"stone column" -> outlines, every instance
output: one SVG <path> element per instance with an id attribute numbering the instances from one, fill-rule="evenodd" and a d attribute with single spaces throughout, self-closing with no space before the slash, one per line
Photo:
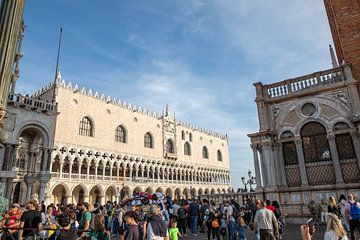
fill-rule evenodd
<path id="1" fill-rule="evenodd" d="M 303 152 L 302 141 L 301 139 L 298 139 L 294 141 L 296 146 L 297 153 L 299 165 L 300 174 L 301 178 L 301 185 L 304 186 L 308 186 L 308 179 L 306 169 L 305 160 Z"/>
<path id="2" fill-rule="evenodd" d="M 105 205 L 105 195 L 101 195 L 99 196 L 100 198 L 100 205 Z"/>
<path id="3" fill-rule="evenodd" d="M 95 180 L 97 180 L 98 172 L 98 163 L 96 163 L 95 166 Z"/>
<path id="4" fill-rule="evenodd" d="M 42 181 L 40 181 L 40 186 L 39 197 L 40 203 L 43 201 L 45 201 L 45 193 L 46 183 Z"/>
<path id="5" fill-rule="evenodd" d="M 26 175 L 25 177 L 25 181 L 27 188 L 25 201 L 28 201 L 30 199 L 32 192 L 32 188 L 34 183 L 36 179 L 36 177 L 30 175 Z"/>
<path id="6" fill-rule="evenodd" d="M 89 179 L 90 171 L 90 166 L 88 162 L 87 165 L 87 170 L 86 179 Z"/>
<path id="7" fill-rule="evenodd" d="M 73 203 L 72 202 L 72 195 L 66 195 L 65 197 L 66 201 L 65 199 L 66 203 L 67 204 Z"/>
<path id="8" fill-rule="evenodd" d="M 72 170 L 73 164 L 73 160 L 69 160 L 69 179 L 71 179 Z"/>
<path id="9" fill-rule="evenodd" d="M 352 132 L 350 133 L 353 141 L 354 148 L 356 155 L 357 160 L 359 168 L 360 170 L 360 148 L 355 146 L 360 146 L 360 142 L 359 135 L 357 132 Z"/>
<path id="10" fill-rule="evenodd" d="M 278 162 L 280 177 L 279 175 L 280 179 L 281 185 L 286 186 L 287 186 L 287 182 L 286 175 L 285 166 L 283 157 L 282 144 L 283 143 L 279 143 L 278 142 L 276 151 L 277 155 L 277 159 L 276 159 Z"/>
<path id="11" fill-rule="evenodd" d="M 253 151 L 253 156 L 255 171 L 256 178 L 256 182 L 257 186 L 262 187 L 262 179 L 260 171 L 260 164 L 258 156 L 258 150 L 256 145 L 252 144 L 251 147 Z"/>
<path id="12" fill-rule="evenodd" d="M 120 168 L 121 167 L 117 166 L 117 181 L 119 181 L 119 176 Z"/>
<path id="13" fill-rule="evenodd" d="M 261 172 L 262 187 L 266 187 L 269 186 L 269 182 L 266 169 L 265 159 L 264 155 L 263 146 L 261 146 L 258 148 L 260 155 Z"/>
<path id="14" fill-rule="evenodd" d="M 46 171 L 49 172 L 50 172 L 52 163 L 52 160 L 51 162 L 52 158 L 51 154 L 53 150 L 53 149 L 48 148 L 47 151 Z"/>
<path id="15" fill-rule="evenodd" d="M 336 183 L 344 183 L 340 165 L 339 157 L 338 154 L 335 139 L 335 135 L 328 135 L 328 140 L 330 148 L 331 156 L 335 174 L 336 179 Z"/>
<path id="16" fill-rule="evenodd" d="M 44 148 L 40 151 L 42 151 L 42 154 L 40 168 L 40 172 L 45 172 L 46 170 L 47 163 L 48 157 L 48 149 L 46 148 Z"/>
<path id="17" fill-rule="evenodd" d="M 80 159 L 79 159 L 79 163 L 78 174 L 78 179 L 80 182 L 81 176 L 82 162 Z"/>

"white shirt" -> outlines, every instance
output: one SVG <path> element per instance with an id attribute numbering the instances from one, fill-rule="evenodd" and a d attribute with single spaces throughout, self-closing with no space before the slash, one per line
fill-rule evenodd
<path id="1" fill-rule="evenodd" d="M 273 221 L 276 222 L 276 218 L 273 212 L 272 211 L 265 208 L 262 208 L 257 211 L 256 212 L 254 219 L 254 223 L 260 228 L 258 229 L 268 229 L 272 230 L 273 228 Z"/>
<path id="2" fill-rule="evenodd" d="M 235 221 L 234 217 L 232 216 L 233 214 L 233 208 L 230 204 L 227 208 L 227 217 L 229 220 L 230 221 Z"/>
<path id="3" fill-rule="evenodd" d="M 338 240 L 339 238 L 334 231 L 330 230 L 332 231 L 329 231 L 325 232 L 324 240 Z M 342 237 L 342 240 L 348 240 L 347 236 L 346 235 Z"/>

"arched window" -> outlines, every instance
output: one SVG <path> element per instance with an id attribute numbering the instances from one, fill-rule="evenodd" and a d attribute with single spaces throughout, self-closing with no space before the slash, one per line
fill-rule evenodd
<path id="1" fill-rule="evenodd" d="M 219 161 L 223 161 L 222 154 L 220 150 L 218 150 L 217 153 L 217 160 Z"/>
<path id="2" fill-rule="evenodd" d="M 314 122 L 309 122 L 303 126 L 300 132 L 301 137 L 303 146 L 303 150 L 304 156 L 309 185 L 314 185 L 335 184 L 335 172 L 334 170 L 328 142 L 326 129 L 320 123 Z"/>
<path id="3" fill-rule="evenodd" d="M 303 126 L 301 130 L 301 135 L 303 143 L 303 147 L 305 162 L 311 162 L 326 161 L 331 160 L 329 145 L 328 143 L 326 129 L 320 124 L 316 122 L 310 122 Z"/>
<path id="4" fill-rule="evenodd" d="M 153 148 L 153 141 L 152 136 L 148 131 L 144 136 L 144 147 L 149 148 Z"/>
<path id="5" fill-rule="evenodd" d="M 181 132 L 182 138 L 182 140 L 185 140 L 185 132 L 183 131 Z"/>
<path id="6" fill-rule="evenodd" d="M 343 122 L 339 122 L 334 125 L 333 129 L 335 133 L 340 130 L 341 132 L 335 135 L 335 140 L 339 159 L 342 173 L 344 182 L 347 183 L 358 183 L 360 179 L 360 170 L 358 165 L 357 160 L 354 144 L 350 132 L 343 131 L 347 129 L 350 131 L 351 129 L 349 125 Z"/>
<path id="7" fill-rule="evenodd" d="M 172 140 L 170 139 L 168 139 L 166 145 L 166 151 L 167 153 L 171 153 L 174 154 L 175 152 L 174 144 Z"/>
<path id="8" fill-rule="evenodd" d="M 118 126 L 117 127 L 115 133 L 115 141 L 125 143 L 127 142 L 127 136 L 125 128 L 121 125 L 120 125 Z"/>
<path id="9" fill-rule="evenodd" d="M 191 147 L 189 142 L 186 142 L 184 145 L 184 155 L 186 155 L 190 156 L 191 154 Z"/>
<path id="10" fill-rule="evenodd" d="M 207 147 L 205 145 L 202 150 L 202 157 L 206 159 L 208 159 L 209 158 L 208 151 Z"/>
<path id="11" fill-rule="evenodd" d="M 189 141 L 192 142 L 192 133 L 189 133 Z"/>
<path id="12" fill-rule="evenodd" d="M 83 117 L 80 122 L 79 130 L 79 134 L 84 136 L 88 136 L 93 137 L 93 131 L 94 133 L 93 124 L 89 117 Z"/>

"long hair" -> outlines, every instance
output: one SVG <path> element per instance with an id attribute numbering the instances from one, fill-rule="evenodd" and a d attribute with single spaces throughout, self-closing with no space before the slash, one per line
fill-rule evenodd
<path id="1" fill-rule="evenodd" d="M 327 230 L 325 231 L 333 231 L 336 233 L 337 237 L 340 237 L 346 235 L 346 231 L 345 231 L 341 222 L 337 215 L 336 215 L 332 213 L 328 213 L 326 216 L 328 220 L 327 221 Z"/>
<path id="2" fill-rule="evenodd" d="M 96 231 L 97 231 L 101 230 L 100 231 L 105 229 L 105 224 L 104 215 L 102 214 L 97 214 L 96 216 L 95 214 L 94 223 L 94 227 Z"/>
<path id="3" fill-rule="evenodd" d="M 333 207 L 337 207 L 337 203 L 334 197 L 330 196 L 332 197 L 329 197 L 329 205 Z"/>

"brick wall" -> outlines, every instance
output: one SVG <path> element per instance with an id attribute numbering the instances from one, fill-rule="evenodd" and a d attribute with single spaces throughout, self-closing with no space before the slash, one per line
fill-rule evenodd
<path id="1" fill-rule="evenodd" d="M 360 81 L 360 0 L 324 0 L 325 5 L 332 34 L 339 62 L 341 63 L 343 60 L 347 63 L 351 63 L 352 70 L 354 78 L 358 81 Z M 360 83 L 358 86 L 359 93 L 360 91 Z"/>

